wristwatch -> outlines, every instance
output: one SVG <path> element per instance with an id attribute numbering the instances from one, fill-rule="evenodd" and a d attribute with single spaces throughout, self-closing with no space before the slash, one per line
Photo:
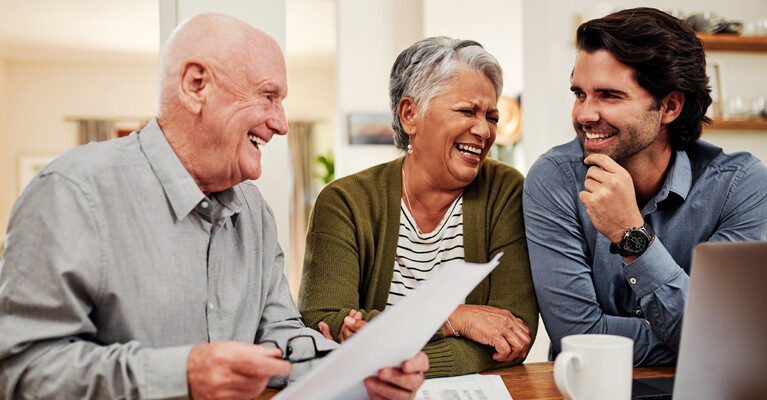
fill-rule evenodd
<path id="1" fill-rule="evenodd" d="M 611 243 L 610 248 L 610 253 L 615 254 L 619 254 L 623 257 L 635 256 L 643 254 L 655 238 L 655 234 L 651 227 L 646 222 L 641 228 L 632 228 L 623 233 L 620 243 Z"/>

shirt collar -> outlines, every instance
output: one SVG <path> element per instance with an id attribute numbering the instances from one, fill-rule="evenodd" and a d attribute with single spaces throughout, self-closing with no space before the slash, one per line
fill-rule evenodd
<path id="1" fill-rule="evenodd" d="M 162 186 L 170 204 L 178 220 L 184 219 L 200 202 L 206 198 L 195 181 L 180 161 L 170 145 L 155 118 L 153 118 L 141 131 L 138 136 L 141 147 Z M 236 191 L 231 187 L 215 194 L 217 200 L 226 210 L 223 216 L 233 216 L 233 222 L 237 221 L 235 215 L 239 212 L 242 204 Z"/>
<path id="2" fill-rule="evenodd" d="M 139 132 L 138 139 L 142 149 L 149 163 L 156 175 L 178 220 L 184 219 L 205 197 L 192 177 L 185 168 L 171 147 L 157 122 L 155 117 Z"/>
<path id="3" fill-rule="evenodd" d="M 692 174 L 690 161 L 686 152 L 681 150 L 676 150 L 671 167 L 659 194 L 658 192 L 656 203 L 666 199 L 670 193 L 674 193 L 684 200 L 690 192 L 692 181 Z"/>
<path id="4" fill-rule="evenodd" d="M 242 203 L 240 200 L 238 193 L 242 193 L 235 191 L 235 187 L 226 189 L 220 192 L 215 193 L 216 199 L 224 208 L 224 211 L 222 213 L 222 217 L 232 217 L 232 221 L 235 226 L 237 219 L 237 214 L 239 213 Z"/>

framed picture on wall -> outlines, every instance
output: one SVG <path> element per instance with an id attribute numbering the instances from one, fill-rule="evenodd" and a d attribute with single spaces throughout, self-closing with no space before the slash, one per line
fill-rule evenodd
<path id="1" fill-rule="evenodd" d="M 57 154 L 20 154 L 17 158 L 17 195 L 20 195 L 23 190 L 30 181 L 49 163 L 59 155 Z"/>
<path id="2" fill-rule="evenodd" d="M 394 144 L 394 132 L 391 126 L 391 115 L 387 113 L 352 113 L 348 115 L 349 144 L 386 144 L 390 145 Z"/>

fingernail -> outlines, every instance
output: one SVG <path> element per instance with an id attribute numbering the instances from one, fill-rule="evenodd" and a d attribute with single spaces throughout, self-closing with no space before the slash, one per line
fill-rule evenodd
<path id="1" fill-rule="evenodd" d="M 352 317 L 348 317 L 348 316 L 344 318 L 344 322 L 347 324 L 351 324 L 350 325 L 354 323 L 354 319 Z"/>

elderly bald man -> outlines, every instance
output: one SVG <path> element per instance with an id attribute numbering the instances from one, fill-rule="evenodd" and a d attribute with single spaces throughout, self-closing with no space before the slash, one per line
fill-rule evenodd
<path id="1" fill-rule="evenodd" d="M 78 147 L 57 158 L 32 181 L 14 205 L 9 224 L 5 257 L 0 268 L 0 398 L 253 398 L 268 385 L 282 386 L 308 369 L 314 356 L 337 345 L 303 324 L 288 292 L 273 214 L 252 181 L 261 176 L 261 153 L 275 136 L 288 133 L 282 102 L 287 93 L 285 63 L 279 47 L 268 35 L 232 17 L 206 13 L 192 18 L 177 28 L 160 55 L 159 113 L 147 126 L 126 138 Z M 429 360 L 421 352 L 398 369 L 387 368 L 365 381 L 368 392 L 374 398 L 409 398 L 420 385 Z M 310 335 L 292 342 L 293 356 L 310 361 L 290 364 L 278 348 L 259 345 L 269 342 L 284 350 L 288 341 L 300 335 Z"/>

